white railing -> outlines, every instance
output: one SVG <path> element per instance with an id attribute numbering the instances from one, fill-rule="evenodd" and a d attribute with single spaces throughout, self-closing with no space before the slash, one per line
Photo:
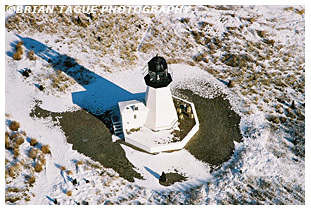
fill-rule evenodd
<path id="1" fill-rule="evenodd" d="M 148 73 L 148 65 L 145 65 L 141 70 L 141 72 L 144 78 Z"/>

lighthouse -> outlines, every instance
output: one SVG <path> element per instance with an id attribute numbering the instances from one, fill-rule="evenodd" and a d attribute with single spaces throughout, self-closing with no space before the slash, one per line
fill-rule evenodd
<path id="1" fill-rule="evenodd" d="M 175 109 L 170 89 L 170 84 L 172 81 L 171 75 L 168 71 L 168 67 L 166 62 L 164 58 L 159 56 L 155 56 L 148 63 L 148 73 L 144 78 L 145 82 L 147 86 L 145 100 L 146 106 L 149 110 L 145 122 L 145 126 L 155 131 L 158 131 L 172 128 L 178 119 L 176 109 Z"/>
<path id="2" fill-rule="evenodd" d="M 146 72 L 144 67 L 143 69 L 144 81 L 147 86 L 145 96 L 145 100 L 142 98 L 135 98 L 131 100 L 118 102 L 119 109 L 112 117 L 112 122 L 114 131 L 113 140 L 123 139 L 126 142 L 149 153 L 156 153 L 166 151 L 180 150 L 186 145 L 199 129 L 199 123 L 194 104 L 181 98 L 174 96 L 175 102 L 180 107 L 191 107 L 190 109 L 178 114 L 187 116 L 182 119 L 178 120 L 178 116 L 175 107 L 170 89 L 170 85 L 172 81 L 172 76 L 168 70 L 168 66 L 164 58 L 159 56 L 154 56 L 148 63 Z M 182 137 L 176 136 L 174 130 L 179 128 L 177 127 L 186 122 L 193 125 L 186 135 Z"/>

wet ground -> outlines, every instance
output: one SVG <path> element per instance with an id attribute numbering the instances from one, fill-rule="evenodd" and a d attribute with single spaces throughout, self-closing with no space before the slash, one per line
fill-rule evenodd
<path id="1" fill-rule="evenodd" d="M 31 117 L 52 117 L 53 121 L 59 121 L 59 124 L 64 132 L 68 143 L 73 144 L 73 149 L 88 156 L 94 160 L 99 162 L 105 167 L 112 168 L 128 181 L 134 181 L 134 178 L 142 178 L 140 174 L 135 171 L 133 166 L 126 157 L 124 151 L 120 145 L 120 142 L 112 142 L 111 137 L 111 132 L 107 126 L 109 125 L 108 118 L 104 116 L 95 116 L 82 109 L 77 111 L 57 113 L 48 111 L 41 108 L 39 104 L 32 110 Z M 239 127 L 240 118 L 235 112 L 231 110 L 229 102 L 221 97 L 211 99 L 207 99 L 193 93 L 189 90 L 179 90 L 178 92 L 188 100 L 194 103 L 198 116 L 200 124 L 200 128 L 197 133 L 186 146 L 187 150 L 198 159 L 207 163 L 212 166 L 216 166 L 230 159 L 234 151 L 234 145 L 233 141 L 239 142 L 241 138 Z M 175 182 L 184 180 L 184 178 L 176 175 L 176 174 L 169 175 L 170 180 L 169 185 Z"/>
<path id="2" fill-rule="evenodd" d="M 234 145 L 233 141 L 240 142 L 242 138 L 239 128 L 240 116 L 232 110 L 228 100 L 224 100 L 224 98 L 220 96 L 212 99 L 203 98 L 189 90 L 179 90 L 178 92 L 188 100 L 193 102 L 195 106 L 199 120 L 200 125 L 199 130 L 193 138 L 188 143 L 185 148 L 198 159 L 211 165 L 212 166 L 218 166 L 224 162 L 229 160 L 234 151 Z"/>
<path id="3" fill-rule="evenodd" d="M 57 113 L 44 110 L 37 105 L 30 115 L 40 117 L 46 117 L 51 116 L 54 121 L 58 119 L 61 127 L 65 134 L 68 143 L 73 144 L 73 149 L 81 153 L 82 153 L 96 161 L 100 162 L 105 167 L 112 168 L 128 181 L 134 181 L 134 178 L 143 178 L 134 170 L 134 166 L 129 162 L 125 155 L 126 154 L 118 142 L 112 142 L 111 136 L 112 136 L 109 130 L 103 122 L 83 109 L 77 111 Z"/>

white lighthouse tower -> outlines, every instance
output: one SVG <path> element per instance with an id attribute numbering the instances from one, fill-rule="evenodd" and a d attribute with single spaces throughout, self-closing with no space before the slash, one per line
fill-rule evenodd
<path id="1" fill-rule="evenodd" d="M 170 83 L 172 82 L 172 78 L 168 70 L 166 60 L 162 57 L 156 56 L 151 59 L 148 63 L 148 74 L 144 78 L 147 87 L 145 99 L 146 103 L 146 106 L 149 110 L 145 123 L 145 126 L 155 131 L 163 130 L 172 128 L 178 119 L 176 109 L 175 109 L 170 89 Z"/>

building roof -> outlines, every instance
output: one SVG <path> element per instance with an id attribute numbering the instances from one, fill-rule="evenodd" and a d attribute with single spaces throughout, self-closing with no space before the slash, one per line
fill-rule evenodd
<path id="1" fill-rule="evenodd" d="M 120 113 L 129 112 L 130 112 L 134 111 L 134 107 L 138 107 L 138 110 L 135 111 L 146 111 L 150 110 L 145 106 L 145 104 L 140 101 L 136 100 L 128 100 L 130 101 L 126 101 L 118 102 L 119 108 L 120 109 Z"/>

